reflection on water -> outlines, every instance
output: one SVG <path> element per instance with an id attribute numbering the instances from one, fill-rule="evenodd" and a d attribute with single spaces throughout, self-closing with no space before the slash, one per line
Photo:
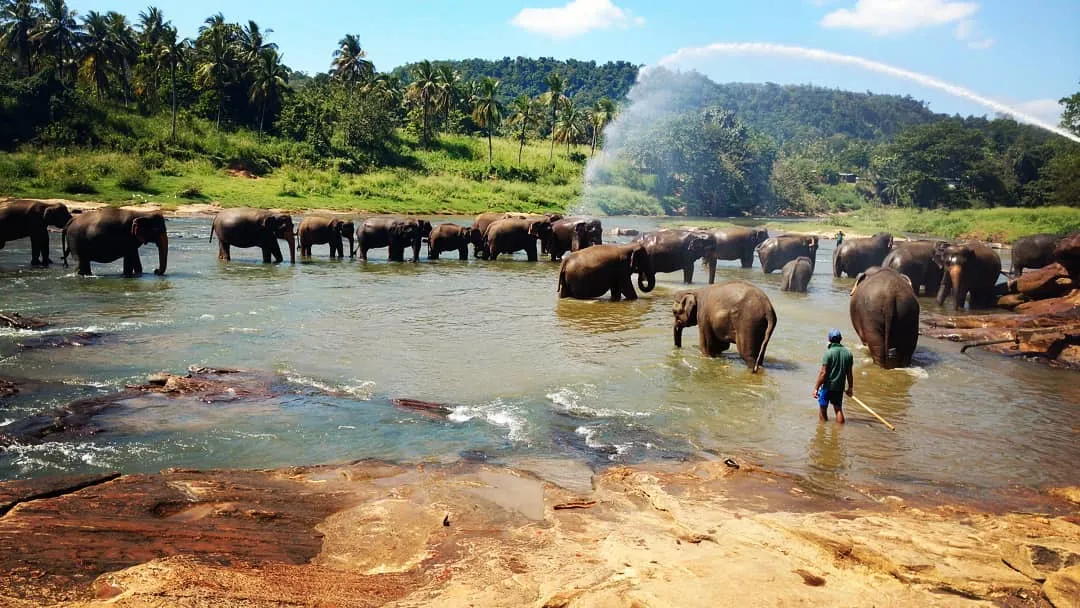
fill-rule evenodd
<path id="1" fill-rule="evenodd" d="M 824 240 L 808 294 L 781 293 L 780 276 L 722 261 L 718 280 L 747 279 L 765 289 L 779 314 L 764 370 L 754 376 L 733 352 L 713 360 L 699 355 L 696 330 L 686 331 L 684 348 L 673 348 L 670 297 L 683 286 L 680 273 L 660 275 L 656 289 L 633 302 L 558 300 L 556 263 L 527 263 L 521 255 L 491 263 L 470 259 L 398 264 L 385 261 L 386 249 L 373 252 L 370 262 L 328 261 L 326 247 L 315 247 L 316 258 L 294 265 L 261 265 L 257 250 L 238 250 L 233 263 L 218 262 L 207 219 L 170 220 L 170 275 L 122 280 L 119 264 L 95 266 L 96 278 L 77 277 L 70 268 L 29 269 L 26 242 L 10 243 L 0 254 L 0 308 L 46 318 L 55 324 L 45 335 L 101 334 L 92 346 L 19 348 L 30 334 L 0 329 L 0 376 L 34 378 L 45 385 L 6 401 L 0 424 L 54 408 L 76 398 L 108 394 L 157 370 L 181 371 L 194 364 L 272 370 L 280 375 L 281 397 L 187 408 L 150 398 L 102 417 L 109 432 L 69 442 L 11 446 L 0 455 L 0 478 L 99 470 L 152 471 L 167 467 L 264 467 L 373 457 L 414 461 L 468 458 L 492 461 L 560 455 L 594 464 L 685 457 L 705 451 L 741 456 L 806 477 L 809 485 L 828 492 L 850 480 L 971 492 L 1004 486 L 1076 483 L 1074 465 L 1080 458 L 1074 419 L 1080 391 L 1075 375 L 977 352 L 960 354 L 957 344 L 923 340 L 911 369 L 884 371 L 872 365 L 847 319 L 850 279 L 833 279 L 829 270 L 833 242 Z M 899 429 L 891 433 L 853 404 L 847 404 L 848 425 L 820 424 L 811 391 L 829 327 L 840 327 L 856 356 L 856 394 Z M 439 418 L 392 405 L 397 396 L 445 404 L 451 415 Z M 620 218 L 606 223 L 647 230 L 649 220 Z"/>

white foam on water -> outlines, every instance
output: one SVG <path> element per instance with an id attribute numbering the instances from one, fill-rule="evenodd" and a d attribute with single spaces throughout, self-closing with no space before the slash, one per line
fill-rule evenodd
<path id="1" fill-rule="evenodd" d="M 214 320 L 216 319 L 215 315 L 209 314 L 204 314 L 197 318 L 200 320 Z"/>
<path id="2" fill-rule="evenodd" d="M 589 396 L 590 390 L 596 388 L 591 385 L 584 385 L 580 390 L 572 387 L 564 387 L 545 396 L 552 401 L 555 410 L 573 416 L 594 418 L 599 417 L 629 417 L 633 418 L 648 417 L 652 413 L 609 408 L 596 408 L 588 406 L 582 403 L 583 399 Z"/>
<path id="3" fill-rule="evenodd" d="M 476 406 L 467 405 L 454 407 L 446 418 L 453 422 L 463 423 L 475 419 L 480 419 L 494 426 L 507 428 L 509 432 L 507 436 L 511 441 L 526 441 L 527 436 L 525 431 L 526 421 L 519 413 L 516 407 L 507 405 L 500 398 L 492 402 Z"/>
<path id="4" fill-rule="evenodd" d="M 16 419 L 5 419 L 1 422 L 0 423 L 0 427 L 8 426 L 9 425 L 16 421 Z"/>
<path id="5" fill-rule="evenodd" d="M 51 469 L 66 471 L 80 464 L 103 469 L 116 468 L 132 456 L 136 456 L 155 453 L 150 447 L 135 444 L 119 446 L 115 445 L 102 445 L 90 443 L 47 442 L 39 444 L 21 444 L 16 442 L 5 447 L 5 453 L 13 456 L 12 463 L 24 472 L 28 473 Z"/>
<path id="6" fill-rule="evenodd" d="M 367 401 L 372 399 L 376 385 L 374 381 L 358 380 L 354 379 L 348 384 L 335 385 L 292 372 L 285 372 L 285 378 L 289 383 L 311 387 L 332 394 L 344 394 L 357 399 Z"/>
<path id="7" fill-rule="evenodd" d="M 898 370 L 901 371 L 916 379 L 928 379 L 930 376 L 929 372 L 923 367 L 915 366 L 911 366 L 913 367 L 901 368 Z"/>
<path id="8" fill-rule="evenodd" d="M 230 333 L 253 334 L 262 333 L 262 329 L 257 328 L 243 327 L 231 327 L 226 330 L 229 334 Z"/>
<path id="9" fill-rule="evenodd" d="M 339 430 L 355 430 L 356 428 L 355 426 L 349 425 L 340 425 L 336 428 Z"/>

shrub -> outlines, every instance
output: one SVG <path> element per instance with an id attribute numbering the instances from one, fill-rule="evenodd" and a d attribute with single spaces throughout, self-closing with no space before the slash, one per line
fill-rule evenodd
<path id="1" fill-rule="evenodd" d="M 208 198 L 203 193 L 198 185 L 193 183 L 184 185 L 180 190 L 177 191 L 176 196 L 177 198 L 200 199 Z"/>
<path id="2" fill-rule="evenodd" d="M 119 168 L 117 175 L 117 183 L 120 187 L 130 191 L 146 191 L 148 187 L 150 179 L 150 175 L 139 158 L 125 163 Z"/>
<path id="3" fill-rule="evenodd" d="M 0 177 L 6 178 L 11 180 L 26 179 L 37 177 L 39 173 L 38 164 L 35 158 L 26 156 L 4 155 L 0 160 Z"/>

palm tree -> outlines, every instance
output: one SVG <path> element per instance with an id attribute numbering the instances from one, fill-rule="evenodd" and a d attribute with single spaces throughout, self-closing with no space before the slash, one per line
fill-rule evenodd
<path id="1" fill-rule="evenodd" d="M 109 25 L 106 17 L 97 11 L 90 11 L 83 19 L 83 27 L 85 31 L 85 38 L 80 50 L 79 71 L 82 78 L 95 93 L 100 100 L 108 88 L 108 75 L 112 53 Z"/>
<path id="2" fill-rule="evenodd" d="M 437 82 L 434 103 L 434 111 L 442 116 L 444 126 L 449 117 L 449 113 L 461 96 L 460 83 L 461 77 L 451 66 L 445 64 L 438 67 L 436 74 Z"/>
<path id="3" fill-rule="evenodd" d="M 338 49 L 334 51 L 331 66 L 334 76 L 347 83 L 366 83 L 374 77 L 374 65 L 365 58 L 367 54 L 363 49 L 357 36 L 353 34 L 349 34 L 340 40 Z"/>
<path id="4" fill-rule="evenodd" d="M 108 32 L 109 58 L 113 68 L 119 72 L 121 84 L 125 105 L 129 102 L 130 94 L 130 70 L 135 61 L 137 54 L 137 46 L 134 33 L 125 16 L 112 10 L 106 16 Z"/>
<path id="5" fill-rule="evenodd" d="M 553 165 L 553 156 L 555 140 L 555 126 L 557 114 L 559 107 L 567 98 L 562 94 L 566 84 L 557 72 L 553 72 L 545 78 L 545 83 L 548 88 L 548 92 L 544 94 L 545 103 L 550 107 L 552 131 L 551 150 L 549 160 Z"/>
<path id="6" fill-rule="evenodd" d="M 403 91 L 400 80 L 395 76 L 383 73 L 379 73 L 374 76 L 372 80 L 363 86 L 363 91 L 381 96 L 391 105 L 395 106 L 400 104 L 403 95 Z"/>
<path id="7" fill-rule="evenodd" d="M 250 89 L 249 98 L 252 104 L 260 104 L 259 134 L 262 135 L 267 107 L 270 103 L 279 100 L 283 90 L 287 85 L 289 77 L 286 67 L 281 63 L 281 58 L 275 48 L 265 48 L 259 56 L 253 71 L 254 79 Z"/>
<path id="8" fill-rule="evenodd" d="M 239 33 L 240 59 L 243 64 L 252 70 L 262 69 L 257 64 L 263 61 L 262 53 L 269 49 L 278 50 L 278 44 L 265 42 L 263 32 L 255 21 L 249 20 L 247 25 Z M 266 29 L 265 34 L 273 33 L 273 29 Z"/>
<path id="9" fill-rule="evenodd" d="M 70 9 L 64 0 L 43 0 L 44 9 L 40 19 L 31 34 L 31 40 L 52 53 L 56 76 L 59 81 L 65 82 L 65 75 L 72 76 L 66 81 L 73 84 L 74 78 L 75 52 L 83 38 L 82 29 L 76 21 L 77 12 Z"/>
<path id="10" fill-rule="evenodd" d="M 178 32 L 174 27 L 166 26 L 162 33 L 161 40 L 155 52 L 157 62 L 169 68 L 171 90 L 172 112 L 172 121 L 171 138 L 175 140 L 176 134 L 177 111 L 176 76 L 178 68 L 186 64 L 188 53 L 190 49 L 190 41 L 186 38 L 178 40 Z"/>
<path id="11" fill-rule="evenodd" d="M 0 48 L 13 57 L 17 58 L 17 63 L 23 70 L 25 77 L 33 74 L 33 61 L 31 43 L 31 36 L 40 16 L 40 12 L 36 6 L 34 0 L 6 0 L 0 4 Z"/>
<path id="12" fill-rule="evenodd" d="M 158 57 L 158 49 L 161 44 L 164 31 L 168 24 L 164 19 L 162 12 L 155 7 L 151 6 L 139 13 L 136 39 L 137 43 L 138 53 L 134 68 L 135 93 L 140 103 L 151 102 L 156 102 L 159 82 L 159 71 L 161 67 Z"/>
<path id="13" fill-rule="evenodd" d="M 218 106 L 216 120 L 216 126 L 220 129 L 221 117 L 224 105 L 225 89 L 231 81 L 235 73 L 235 38 L 231 27 L 224 20 L 223 16 L 219 13 L 207 19 L 204 26 L 200 28 L 200 34 L 196 49 L 199 56 L 194 75 L 196 83 L 203 88 L 215 90 L 218 98 Z"/>
<path id="14" fill-rule="evenodd" d="M 438 94 L 439 86 L 437 71 L 430 61 L 425 60 L 412 67 L 413 81 L 407 86 L 406 95 L 409 100 L 420 107 L 422 122 L 421 144 L 428 145 L 431 141 L 430 117 L 435 113 L 435 105 Z"/>
<path id="15" fill-rule="evenodd" d="M 571 143 L 579 138 L 584 132 L 584 128 L 583 124 L 584 114 L 575 105 L 572 100 L 565 100 L 562 111 L 559 115 L 554 130 L 559 141 L 565 141 L 567 145 L 567 154 L 569 157 Z"/>
<path id="16" fill-rule="evenodd" d="M 489 168 L 493 166 L 492 134 L 494 129 L 501 122 L 503 109 L 497 97 L 500 81 L 490 77 L 485 77 L 480 81 L 478 94 L 473 99 L 473 111 L 472 115 L 478 126 L 486 130 L 489 147 Z"/>
<path id="17" fill-rule="evenodd" d="M 518 164 L 521 165 L 523 148 L 526 142 L 528 129 L 538 125 L 540 118 L 540 114 L 542 109 L 538 103 L 527 95 L 523 93 L 512 101 L 510 108 L 513 112 L 509 119 L 510 124 L 520 127 L 519 138 L 519 149 Z"/>
<path id="18" fill-rule="evenodd" d="M 617 113 L 617 108 L 614 102 L 607 97 L 603 97 L 594 104 L 589 115 L 592 134 L 591 139 L 591 151 L 590 156 L 594 156 L 598 139 L 608 124 L 613 121 Z"/>

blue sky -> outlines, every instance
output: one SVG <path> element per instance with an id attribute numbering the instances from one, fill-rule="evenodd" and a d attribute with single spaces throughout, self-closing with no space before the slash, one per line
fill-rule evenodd
<path id="1" fill-rule="evenodd" d="M 1058 99 L 1080 90 L 1080 0 L 685 0 L 417 0 L 332 2 L 324 0 L 222 4 L 205 0 L 159 0 L 156 4 L 184 35 L 194 36 L 204 18 L 221 10 L 228 20 L 256 20 L 279 45 L 289 66 L 309 72 L 326 70 L 337 41 L 346 33 L 356 33 L 380 71 L 418 59 L 500 58 L 504 56 L 549 56 L 601 61 L 622 59 L 641 64 L 652 64 L 680 49 L 716 43 L 760 42 L 807 47 L 862 57 L 935 77 L 1056 122 Z M 935 111 L 968 114 L 993 114 L 992 110 L 920 85 L 856 68 L 795 58 L 728 54 L 680 62 L 677 66 L 699 70 L 718 81 L 808 83 L 853 90 L 908 94 L 927 101 Z M 133 18 L 151 2 L 147 0 L 68 0 L 81 15 L 90 10 L 118 10 Z"/>

